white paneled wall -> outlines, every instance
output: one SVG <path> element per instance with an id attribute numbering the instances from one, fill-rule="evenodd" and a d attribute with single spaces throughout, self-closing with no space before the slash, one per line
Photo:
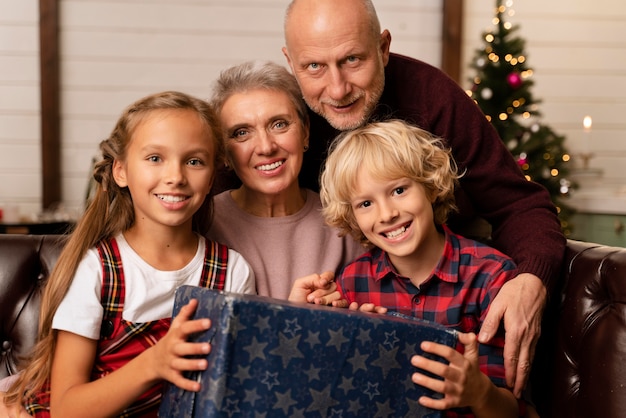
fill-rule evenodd
<path id="1" fill-rule="evenodd" d="M 209 97 L 211 84 L 221 69 L 248 59 L 269 59 L 285 63 L 280 49 L 283 45 L 282 22 L 287 0 L 60 0 L 61 90 L 62 181 L 63 203 L 72 208 L 81 209 L 92 157 L 100 140 L 107 136 L 122 109 L 137 98 L 159 90 L 178 89 L 204 98 Z M 621 0 L 599 0 L 592 2 L 580 0 L 516 0 L 513 7 L 516 13 L 509 21 L 520 25 L 519 35 L 525 39 L 529 65 L 535 70 L 533 93 L 539 104 L 545 122 L 567 138 L 567 146 L 574 155 L 589 146 L 595 154 L 590 166 L 603 169 L 602 184 L 618 186 L 626 184 L 626 72 L 626 3 Z M 18 203 L 23 214 L 38 212 L 41 206 L 38 11 L 38 0 L 0 0 L 0 203 Z M 384 27 L 392 32 L 392 50 L 414 56 L 436 65 L 440 65 L 441 0 L 374 0 Z M 467 66 L 481 43 L 481 32 L 490 27 L 495 0 L 465 1 L 463 87 L 468 88 L 472 72 Z M 585 115 L 593 116 L 593 128 L 589 144 L 585 143 L 581 122 Z"/>
<path id="2" fill-rule="evenodd" d="M 37 0 L 0 0 L 0 206 L 9 203 L 16 203 L 30 207 L 40 204 L 41 196 L 40 121 L 39 84 L 38 5 Z"/>
<path id="3" fill-rule="evenodd" d="M 516 0 L 513 4 L 514 16 L 507 19 L 512 23 L 520 25 L 518 35 L 526 40 L 527 64 L 534 69 L 534 79 L 533 96 L 543 101 L 538 104 L 545 122 L 567 138 L 567 146 L 574 158 L 573 164 L 581 166 L 577 154 L 588 149 L 596 155 L 590 162 L 590 167 L 603 170 L 603 174 L 596 182 L 609 189 L 619 190 L 626 185 L 626 88 L 626 3 L 621 0 L 598 0 L 594 1 L 572 0 Z M 495 1 L 466 1 L 465 6 L 464 49 L 464 62 L 469 63 L 474 56 L 475 49 L 482 47 L 481 32 L 492 28 L 491 21 L 494 15 Z M 582 121 L 585 115 L 592 115 L 593 123 L 591 134 L 586 137 L 583 131 Z M 466 68 L 464 81 L 473 76 L 473 70 Z M 472 84 L 466 80 L 464 87 L 468 88 Z M 585 178 L 581 175 L 580 180 L 585 184 Z"/>
<path id="4" fill-rule="evenodd" d="M 91 159 L 97 152 L 97 144 L 108 135 L 123 108 L 140 97 L 161 90 L 176 89 L 205 98 L 209 97 L 212 82 L 223 68 L 250 59 L 269 59 L 285 64 L 281 49 L 283 42 L 282 24 L 287 0 L 60 0 L 62 183 L 63 203 L 70 208 L 82 208 Z M 0 200 L 18 203 L 23 214 L 38 212 L 41 203 L 39 141 L 37 0 L 0 0 Z M 441 0 L 374 0 L 382 25 L 393 33 L 392 50 L 414 56 L 436 65 L 440 65 Z"/>

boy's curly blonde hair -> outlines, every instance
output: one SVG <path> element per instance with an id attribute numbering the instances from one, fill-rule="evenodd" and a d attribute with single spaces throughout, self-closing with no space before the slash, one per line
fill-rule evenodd
<path id="1" fill-rule="evenodd" d="M 370 243 L 359 228 L 352 210 L 351 202 L 361 170 L 365 170 L 374 177 L 389 180 L 408 178 L 424 185 L 427 194 L 433 202 L 434 221 L 438 224 L 444 224 L 450 211 L 456 211 L 454 195 L 454 188 L 459 179 L 458 169 L 449 149 L 444 148 L 442 141 L 428 132 L 399 120 L 390 120 L 382 122 L 375 122 L 341 134 L 332 142 L 320 181 L 320 194 L 326 223 L 339 229 L 341 235 L 352 234 L 356 240 L 364 244 Z"/>

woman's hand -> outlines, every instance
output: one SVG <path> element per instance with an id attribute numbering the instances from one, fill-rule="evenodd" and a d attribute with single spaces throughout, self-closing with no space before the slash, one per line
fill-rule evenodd
<path id="1" fill-rule="evenodd" d="M 344 308 L 348 306 L 347 301 L 343 299 L 341 293 L 337 290 L 337 286 L 334 280 L 334 274 L 329 271 L 319 274 L 313 274 L 296 279 L 292 287 L 288 300 L 294 302 L 318 304 Z"/>

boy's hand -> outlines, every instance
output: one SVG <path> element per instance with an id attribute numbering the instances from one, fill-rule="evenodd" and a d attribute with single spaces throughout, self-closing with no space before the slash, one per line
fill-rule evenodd
<path id="1" fill-rule="evenodd" d="M 384 314 L 386 313 L 388 309 L 386 307 L 378 306 L 372 303 L 366 303 L 362 304 L 359 306 L 358 302 L 352 302 L 349 306 L 350 311 L 351 310 L 365 312 Z"/>
<path id="2" fill-rule="evenodd" d="M 419 403 L 426 407 L 439 410 L 444 410 L 457 407 L 472 406 L 485 398 L 491 384 L 489 378 L 480 371 L 478 363 L 478 343 L 475 333 L 458 333 L 459 340 L 465 347 L 464 354 L 460 353 L 453 348 L 440 344 L 428 341 L 422 342 L 421 347 L 423 351 L 446 359 L 450 364 L 446 364 L 415 354 L 411 359 L 411 364 L 416 367 L 440 377 L 442 380 L 428 376 L 419 372 L 414 373 L 412 377 L 413 382 L 444 395 L 442 399 L 435 399 L 423 396 L 419 399 Z"/>
<path id="3" fill-rule="evenodd" d="M 310 303 L 326 305 L 330 305 L 343 308 L 347 307 L 347 302 L 341 298 L 341 295 L 337 289 L 337 285 L 334 281 L 334 274 L 329 271 L 319 274 L 313 274 L 296 279 L 294 283 L 290 294 L 288 300 L 294 302 Z"/>
<path id="4" fill-rule="evenodd" d="M 188 304 L 182 307 L 179 313 L 172 321 L 171 327 L 165 336 L 154 346 L 154 366 L 161 378 L 174 384 L 182 389 L 195 392 L 200 390 L 200 383 L 186 378 L 181 374 L 185 371 L 193 371 L 204 370 L 209 366 L 206 357 L 212 348 L 208 342 L 200 342 L 196 343 L 188 342 L 188 338 L 192 334 L 205 331 L 211 327 L 211 321 L 206 318 L 190 320 L 198 304 L 198 300 L 192 299 Z M 203 358 L 194 358 L 198 356 Z"/>

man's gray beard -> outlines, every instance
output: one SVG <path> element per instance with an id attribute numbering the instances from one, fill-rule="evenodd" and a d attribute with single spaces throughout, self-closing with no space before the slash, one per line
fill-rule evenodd
<path id="1" fill-rule="evenodd" d="M 384 88 L 384 81 L 377 86 L 375 91 L 374 91 L 372 96 L 374 100 L 367 103 L 363 116 L 353 123 L 346 126 L 338 126 L 335 122 L 328 119 L 322 110 L 323 106 L 314 106 L 303 97 L 305 101 L 311 110 L 323 118 L 334 128 L 340 131 L 349 131 L 360 127 L 366 124 L 376 108 L 382 95 Z"/>

